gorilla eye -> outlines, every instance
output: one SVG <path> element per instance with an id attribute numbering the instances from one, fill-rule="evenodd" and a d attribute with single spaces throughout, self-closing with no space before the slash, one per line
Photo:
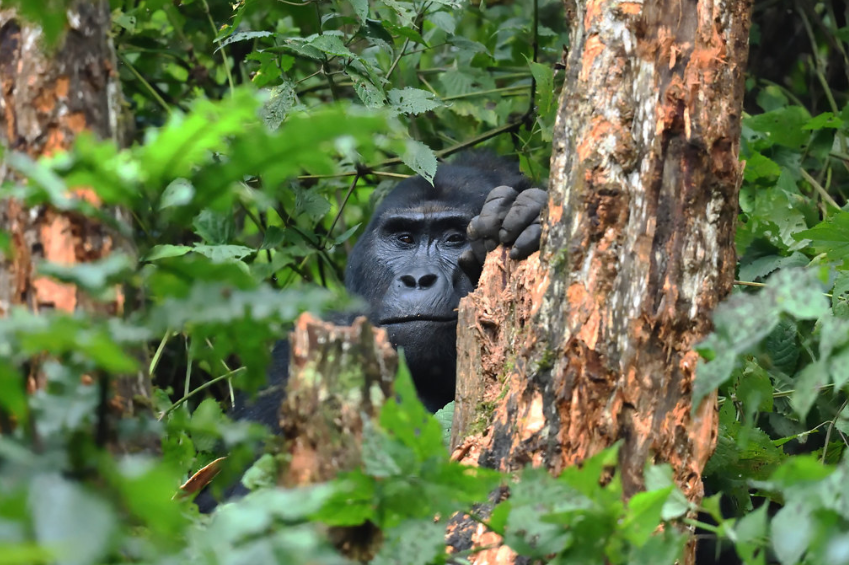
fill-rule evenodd
<path id="1" fill-rule="evenodd" d="M 411 244 L 415 243 L 413 238 L 410 234 L 406 233 L 402 233 L 397 236 L 397 240 L 405 244 Z"/>
<path id="2" fill-rule="evenodd" d="M 446 242 L 453 244 L 460 244 L 465 243 L 466 239 L 464 235 L 460 233 L 453 233 L 447 237 Z"/>

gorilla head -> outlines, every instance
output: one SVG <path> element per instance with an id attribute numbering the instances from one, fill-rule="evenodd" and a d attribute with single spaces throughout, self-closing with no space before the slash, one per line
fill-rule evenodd
<path id="1" fill-rule="evenodd" d="M 488 154 L 466 154 L 453 164 L 440 164 L 432 185 L 419 175 L 403 181 L 381 203 L 350 256 L 346 274 L 346 287 L 352 293 L 365 299 L 369 306 L 368 316 L 374 324 L 386 328 L 393 346 L 403 348 L 415 385 L 425 406 L 432 412 L 453 400 L 455 378 L 457 309 L 460 299 L 474 289 L 475 283 L 460 267 L 459 261 L 462 254 L 471 248 L 466 229 L 474 217 L 480 213 L 491 190 L 500 185 L 508 185 L 519 191 L 526 189 L 529 181 L 511 164 Z"/>

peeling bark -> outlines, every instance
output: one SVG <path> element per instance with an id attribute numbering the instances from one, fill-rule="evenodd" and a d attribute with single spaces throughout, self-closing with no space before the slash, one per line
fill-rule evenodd
<path id="1" fill-rule="evenodd" d="M 128 137 L 121 110 L 121 99 L 114 49 L 110 38 L 111 16 L 108 2 L 100 0 L 81 2 L 67 11 L 69 24 L 64 37 L 56 49 L 49 51 L 44 46 L 41 29 L 21 19 L 14 9 L 4 8 L 0 0 L 0 141 L 6 154 L 22 154 L 34 160 L 68 150 L 81 132 L 90 132 L 102 139 L 112 139 L 122 146 Z M 82 310 L 93 314 L 116 315 L 124 310 L 124 295 L 119 287 L 112 301 L 96 301 L 74 286 L 36 275 L 37 264 L 45 260 L 67 266 L 106 258 L 116 247 L 128 247 L 103 224 L 78 214 L 64 213 L 47 206 L 25 207 L 22 202 L 12 199 L 0 200 L 0 228 L 11 236 L 11 255 L 0 255 L 0 316 L 5 316 L 14 306 L 24 306 L 37 313 L 53 309 L 67 312 Z M 113 381 L 115 393 L 109 403 L 111 412 L 126 416 L 149 409 L 150 384 L 143 372 Z M 101 203 L 96 194 L 87 187 L 71 187 L 72 194 L 97 206 Z M 28 384 L 30 390 L 44 386 L 43 377 L 34 363 Z M 0 164 L 0 181 L 21 181 L 3 160 Z M 108 211 L 122 221 L 121 209 Z"/>
<path id="2" fill-rule="evenodd" d="M 717 419 L 714 395 L 692 412 L 691 393 L 698 356 L 692 347 L 710 331 L 710 312 L 731 289 L 736 261 L 734 233 L 742 170 L 738 153 L 751 1 L 669 0 L 634 1 L 584 0 L 569 4 L 575 12 L 566 81 L 555 128 L 549 200 L 540 256 L 519 265 L 491 253 L 477 291 L 461 303 L 458 339 L 458 395 L 452 444 L 463 461 L 509 471 L 528 463 L 546 467 L 556 474 L 621 439 L 620 472 L 626 497 L 642 490 L 645 461 L 671 463 L 678 485 L 693 502 L 702 499 L 701 472 L 715 445 Z M 494 559 L 497 548 L 475 553 L 469 560 L 479 564 Z"/>
<path id="3" fill-rule="evenodd" d="M 114 51 L 109 36 L 111 18 L 108 3 L 99 1 L 80 5 L 69 11 L 70 26 L 61 45 L 52 54 L 44 49 L 41 30 L 19 19 L 13 9 L 0 10 L 0 141 L 7 152 L 20 152 L 34 159 L 69 149 L 80 132 L 90 131 L 103 139 L 119 139 L 120 98 Z M 74 286 L 35 276 L 35 263 L 45 260 L 67 265 L 95 260 L 107 256 L 115 246 L 113 238 L 104 227 L 86 218 L 58 212 L 47 207 L 25 208 L 16 200 L 0 200 L 0 224 L 12 237 L 12 256 L 0 262 L 0 315 L 5 315 L 12 305 L 27 305 L 36 312 L 46 308 L 71 312 L 77 309 L 95 307 Z M 98 205 L 97 195 L 84 187 L 74 189 L 76 195 Z M 4 164 L 0 164 L 0 183 L 13 175 Z M 123 305 L 120 295 L 111 306 L 111 312 L 120 311 Z"/>

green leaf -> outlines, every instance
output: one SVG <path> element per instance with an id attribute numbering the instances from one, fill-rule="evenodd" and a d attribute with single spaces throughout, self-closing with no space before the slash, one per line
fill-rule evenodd
<path id="1" fill-rule="evenodd" d="M 825 296 L 823 286 L 819 279 L 816 270 L 786 269 L 781 271 L 769 280 L 769 294 L 773 295 L 774 304 L 782 311 L 798 318 L 811 320 L 819 318 L 829 310 L 829 306 Z"/>
<path id="2" fill-rule="evenodd" d="M 654 531 L 661 522 L 661 513 L 667 500 L 676 487 L 670 486 L 657 490 L 637 493 L 628 502 L 628 511 L 625 519 L 621 527 L 626 538 L 632 543 L 639 547 L 646 543 Z"/>
<path id="3" fill-rule="evenodd" d="M 228 243 L 234 236 L 235 230 L 235 226 L 232 215 L 214 212 L 209 210 L 204 210 L 194 219 L 193 224 L 198 235 L 202 237 L 206 243 L 214 245 Z"/>
<path id="4" fill-rule="evenodd" d="M 368 78 L 361 74 L 356 72 L 349 68 L 346 73 L 351 77 L 354 84 L 354 89 L 357 95 L 366 107 L 371 108 L 379 108 L 385 106 L 386 97 L 381 87 L 377 86 Z"/>
<path id="5" fill-rule="evenodd" d="M 661 533 L 652 537 L 641 547 L 632 547 L 627 560 L 628 565 L 672 565 L 678 563 L 688 538 L 676 528 L 667 528 Z"/>
<path id="6" fill-rule="evenodd" d="M 113 23 L 117 25 L 131 33 L 131 34 L 135 32 L 136 23 L 137 21 L 136 17 L 127 14 L 116 10 L 113 14 Z"/>
<path id="7" fill-rule="evenodd" d="M 56 474 L 43 473 L 33 477 L 29 500 L 32 516 L 32 524 L 35 537 L 43 546 L 56 548 L 62 562 L 71 565 L 85 565 L 97 563 L 104 558 L 116 529 L 117 521 L 109 506 L 94 494 L 85 490 L 79 485 Z"/>
<path id="8" fill-rule="evenodd" d="M 807 266 L 810 261 L 805 255 L 799 252 L 795 252 L 791 255 L 786 257 L 775 255 L 771 255 L 760 257 L 746 264 L 744 257 L 739 268 L 739 276 L 740 280 L 752 282 L 765 277 L 775 271 L 782 268 L 803 267 Z"/>
<path id="9" fill-rule="evenodd" d="M 380 417 L 380 425 L 383 430 L 392 430 L 393 434 L 405 445 L 414 449 L 420 461 L 433 457 L 447 459 L 447 454 L 442 439 L 442 431 L 439 425 L 427 411 L 420 402 L 406 363 L 401 363 L 394 385 L 396 395 L 394 399 L 387 400 L 382 407 Z"/>
<path id="10" fill-rule="evenodd" d="M 451 431 L 453 423 L 453 419 L 455 407 L 455 402 L 453 400 L 433 415 L 442 428 L 443 440 L 446 446 L 450 444 Z"/>
<path id="11" fill-rule="evenodd" d="M 142 259 L 142 261 L 152 262 L 161 259 L 173 257 L 182 256 L 191 251 L 193 248 L 189 246 L 175 245 L 157 245 L 150 250 Z"/>
<path id="12" fill-rule="evenodd" d="M 759 132 L 763 132 L 771 143 L 797 149 L 806 143 L 810 137 L 810 133 L 803 129 L 803 126 L 809 122 L 810 116 L 806 110 L 799 106 L 790 106 L 750 117 L 745 120 L 746 124 L 752 129 Z"/>
<path id="13" fill-rule="evenodd" d="M 554 82 L 554 72 L 551 66 L 530 61 L 529 65 L 537 84 L 538 108 L 541 116 L 544 120 L 551 116 L 556 111 Z"/>
<path id="14" fill-rule="evenodd" d="M 387 20 L 383 20 L 381 23 L 382 27 L 390 33 L 406 38 L 415 43 L 426 45 L 428 44 L 414 27 L 409 25 L 399 25 Z"/>
<path id="15" fill-rule="evenodd" d="M 831 292 L 832 296 L 832 310 L 835 317 L 843 319 L 849 319 L 849 273 L 843 272 L 838 274 L 833 288 Z"/>
<path id="16" fill-rule="evenodd" d="M 260 248 L 261 250 L 274 249 L 280 246 L 284 242 L 286 235 L 285 231 L 278 226 L 272 225 L 266 231 Z"/>
<path id="17" fill-rule="evenodd" d="M 190 203 L 195 193 L 194 188 L 188 180 L 180 178 L 170 183 L 163 192 L 159 204 L 160 210 L 175 206 L 181 206 Z"/>
<path id="18" fill-rule="evenodd" d="M 180 535 L 189 524 L 179 505 L 174 504 L 173 498 L 176 475 L 164 462 L 140 456 L 121 459 L 116 472 L 110 477 L 113 485 L 122 495 L 122 507 L 126 507 L 132 516 L 154 532 L 158 536 Z"/>
<path id="19" fill-rule="evenodd" d="M 840 128 L 843 124 L 843 120 L 830 112 L 825 112 L 810 120 L 804 125 L 802 129 L 807 130 L 819 130 L 825 128 L 833 129 Z"/>
<path id="20" fill-rule="evenodd" d="M 829 382 L 829 376 L 826 365 L 821 359 L 806 366 L 797 376 L 795 383 L 795 389 L 791 399 L 791 404 L 799 416 L 804 420 L 820 392 L 820 388 Z"/>
<path id="21" fill-rule="evenodd" d="M 773 85 L 767 85 L 761 89 L 757 96 L 757 104 L 766 112 L 779 109 L 785 106 L 789 103 L 788 99 L 779 86 Z"/>
<path id="22" fill-rule="evenodd" d="M 347 48 L 342 40 L 339 36 L 326 34 L 317 35 L 307 42 L 308 45 L 328 55 L 336 57 L 342 57 L 348 59 L 353 59 L 358 57 Z"/>
<path id="23" fill-rule="evenodd" d="M 424 90 L 408 87 L 402 90 L 394 89 L 389 91 L 387 94 L 390 105 L 398 112 L 406 114 L 417 115 L 434 109 L 443 105 L 441 101 L 436 99 L 432 93 Z"/>
<path id="24" fill-rule="evenodd" d="M 742 405 L 745 412 L 750 421 L 757 412 L 771 412 L 773 408 L 773 386 L 768 374 L 758 365 L 748 361 L 741 374 L 737 389 L 737 396 Z"/>
<path id="25" fill-rule="evenodd" d="M 369 562 L 373 565 L 427 565 L 434 562 L 445 551 L 444 526 L 431 519 L 420 519 L 416 520 L 407 520 L 388 531 L 387 537 L 375 558 Z"/>
<path id="26" fill-rule="evenodd" d="M 215 41 L 218 45 L 215 50 L 216 54 L 221 49 L 231 44 L 243 41 L 251 41 L 262 38 L 269 37 L 273 37 L 274 33 L 267 31 L 246 31 L 234 33 L 225 39 Z"/>
<path id="27" fill-rule="evenodd" d="M 703 399 L 712 391 L 718 388 L 730 378 L 735 362 L 736 355 L 732 352 L 723 352 L 706 364 L 701 358 L 698 362 L 695 381 L 692 394 L 693 400 L 693 412 L 697 409 Z"/>
<path id="28" fill-rule="evenodd" d="M 783 565 L 797 564 L 815 536 L 815 526 L 807 508 L 799 504 L 790 504 L 780 509 L 771 522 L 771 534 L 773 550 Z"/>
<path id="29" fill-rule="evenodd" d="M 429 15 L 428 21 L 444 31 L 450 35 L 454 35 L 456 28 L 456 21 L 454 17 L 451 13 L 444 11 L 440 11 Z"/>
<path id="30" fill-rule="evenodd" d="M 0 360 L 0 388 L 3 392 L 0 396 L 0 405 L 6 413 L 17 419 L 19 423 L 26 424 L 29 418 L 28 403 L 28 398 L 24 388 L 25 379 L 20 375 L 16 369 L 4 360 Z"/>
<path id="31" fill-rule="evenodd" d="M 294 83 L 288 80 L 284 80 L 278 85 L 271 89 L 270 97 L 262 107 L 260 114 L 267 127 L 272 130 L 277 130 L 284 121 L 291 110 L 295 107 L 297 100 Z"/>
<path id="32" fill-rule="evenodd" d="M 369 11 L 369 7 L 368 0 L 349 0 L 352 7 L 357 17 L 361 22 L 365 22 L 368 18 Z"/>
<path id="33" fill-rule="evenodd" d="M 377 481 L 359 471 L 344 473 L 332 483 L 333 491 L 320 510 L 315 513 L 315 518 L 328 525 L 335 526 L 355 526 L 363 524 L 367 520 L 373 520 L 376 514 L 375 501 L 377 486 Z"/>
<path id="34" fill-rule="evenodd" d="M 221 262 L 233 260 L 240 260 L 254 253 L 254 249 L 248 247 L 236 245 L 196 245 L 192 250 L 207 257 L 216 262 Z"/>
<path id="35" fill-rule="evenodd" d="M 414 28 L 414 19 L 416 12 L 413 3 L 395 0 L 380 0 L 383 4 L 394 11 L 398 17 L 401 26 L 408 28 Z"/>
<path id="36" fill-rule="evenodd" d="M 324 217 L 330 211 L 331 206 L 327 199 L 314 190 L 305 190 L 298 187 L 294 189 L 296 196 L 296 207 L 295 211 L 296 215 L 306 215 L 311 221 L 316 222 Z"/>
<path id="37" fill-rule="evenodd" d="M 830 260 L 840 260 L 849 257 L 849 212 L 841 211 L 810 229 L 794 234 L 794 238 L 798 240 L 809 239 L 813 248 L 819 253 L 825 253 Z"/>
<path id="38" fill-rule="evenodd" d="M 782 318 L 775 329 L 768 335 L 764 343 L 767 352 L 771 358 L 774 366 L 787 374 L 794 374 L 800 353 L 799 346 L 797 338 L 798 326 L 794 320 L 787 318 Z M 772 411 L 770 402 L 769 408 L 765 408 L 765 411 Z"/>
<path id="39" fill-rule="evenodd" d="M 764 156 L 760 152 L 756 152 L 746 158 L 745 162 L 744 177 L 745 181 L 750 182 L 755 182 L 761 179 L 773 180 L 779 176 L 781 172 L 780 166 L 770 159 Z"/>
<path id="40" fill-rule="evenodd" d="M 345 242 L 351 238 L 355 232 L 359 229 L 362 224 L 358 223 L 351 227 L 341 234 L 337 236 L 333 239 L 333 245 L 339 245 Z"/>
<path id="41" fill-rule="evenodd" d="M 437 161 L 431 149 L 422 143 L 414 140 L 407 140 L 405 153 L 403 154 L 402 159 L 405 164 L 432 184 L 437 168 Z"/>
<path id="42" fill-rule="evenodd" d="M 734 531 L 736 538 L 736 549 L 739 555 L 747 562 L 754 560 L 756 552 L 764 546 L 767 539 L 768 527 L 767 504 L 763 504 L 758 508 L 740 518 L 736 523 L 734 527 Z"/>
<path id="43" fill-rule="evenodd" d="M 273 455 L 266 453 L 261 456 L 244 474 L 241 480 L 242 484 L 250 490 L 256 490 L 262 488 L 272 488 L 277 485 L 278 475 L 278 467 L 276 459 Z"/>

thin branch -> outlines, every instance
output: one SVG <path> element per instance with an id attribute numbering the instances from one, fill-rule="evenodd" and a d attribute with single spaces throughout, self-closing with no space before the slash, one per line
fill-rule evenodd
<path id="1" fill-rule="evenodd" d="M 226 51 L 223 46 L 219 48 L 228 81 L 231 97 L 234 93 L 235 89 L 235 84 L 230 67 L 228 63 Z M 202 0 L 202 3 L 212 30 L 214 38 L 218 36 L 218 30 L 212 17 L 207 0 Z"/>
<path id="2" fill-rule="evenodd" d="M 344 211 L 344 209 L 349 199 L 356 187 L 360 178 L 360 174 L 356 173 L 353 180 L 340 205 L 337 213 L 329 229 L 324 243 L 322 247 L 326 246 L 326 242 L 330 240 L 333 231 Z"/>
<path id="3" fill-rule="evenodd" d="M 165 110 L 166 114 L 171 115 L 171 108 L 165 101 L 157 91 L 135 68 L 123 54 L 119 52 L 117 55 L 122 64 L 126 66 L 135 77 L 138 80 L 142 83 L 146 90 L 148 90 L 156 102 Z"/>
<path id="4" fill-rule="evenodd" d="M 819 183 L 808 173 L 804 169 L 800 168 L 799 170 L 804 179 L 818 192 L 822 199 L 836 209 L 841 211 L 841 207 L 837 203 Z"/>

